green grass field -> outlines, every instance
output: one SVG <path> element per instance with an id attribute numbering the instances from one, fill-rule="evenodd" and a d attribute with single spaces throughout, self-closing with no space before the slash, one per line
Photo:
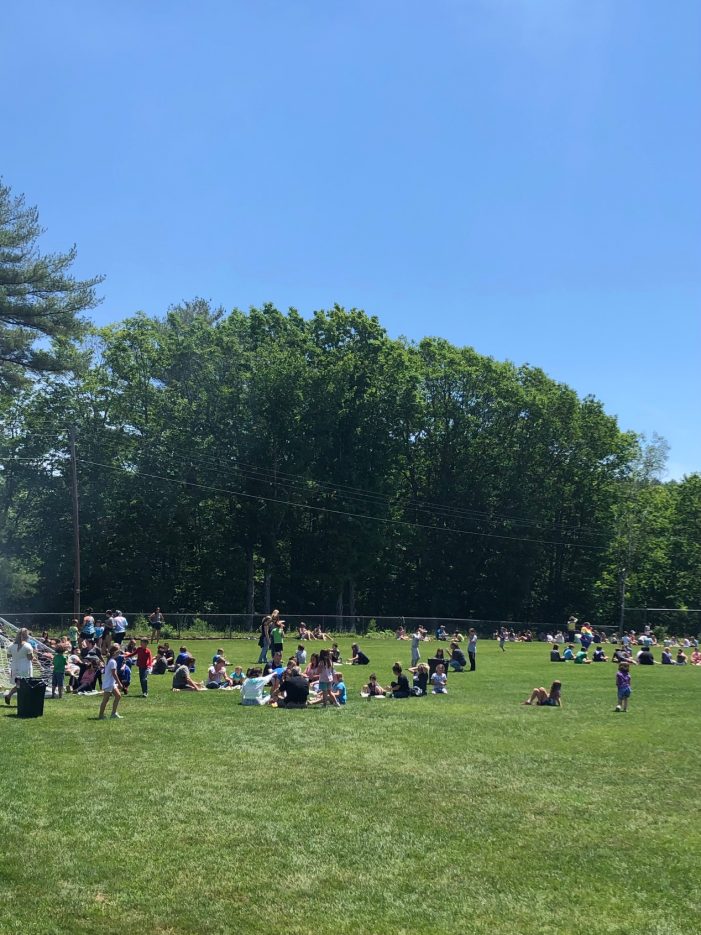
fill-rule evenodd
<path id="1" fill-rule="evenodd" d="M 701 823 L 696 812 L 700 761 L 697 728 L 701 707 L 701 668 L 633 668 L 633 694 L 628 714 L 615 714 L 615 665 L 550 665 L 544 645 L 513 645 L 502 655 L 494 642 L 480 641 L 477 672 L 450 675 L 448 697 L 375 701 L 361 700 L 358 687 L 371 670 L 387 685 L 393 660 L 409 664 L 409 643 L 365 640 L 370 668 L 344 667 L 350 695 L 347 708 L 298 711 L 242 708 L 238 692 L 171 693 L 169 676 L 151 677 L 150 698 L 140 699 L 137 676 L 121 708 L 125 720 L 97 722 L 98 696 L 47 701 L 43 719 L 18 720 L 14 708 L 0 710 L 2 848 L 0 852 L 0 935 L 78 935 L 84 933 L 281 933 L 285 935 L 451 933 L 530 935 L 629 933 L 633 935 L 697 935 L 701 930 Z M 535 684 L 548 686 L 555 676 L 563 679 L 563 709 L 526 708 L 518 704 Z M 225 642 L 227 659 L 249 665 L 259 651 L 253 641 Z M 194 643 L 200 677 L 218 643 Z M 351 640 L 341 640 L 344 656 Z"/>

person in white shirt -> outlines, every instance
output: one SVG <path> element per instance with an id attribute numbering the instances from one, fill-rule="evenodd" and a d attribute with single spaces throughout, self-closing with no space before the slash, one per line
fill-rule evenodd
<path id="1" fill-rule="evenodd" d="M 121 715 L 117 713 L 117 709 L 121 696 L 122 684 L 117 673 L 117 666 L 116 657 L 121 651 L 120 645 L 112 645 L 109 651 L 109 657 L 102 678 L 103 697 L 100 708 L 98 719 L 105 719 L 105 710 L 111 696 L 113 699 L 111 718 L 121 719 Z"/>
<path id="2" fill-rule="evenodd" d="M 12 697 L 18 689 L 19 679 L 32 677 L 32 664 L 34 660 L 34 650 L 29 640 L 29 632 L 25 627 L 18 631 L 16 639 L 7 649 L 7 654 L 10 661 L 10 676 L 13 684 L 9 692 L 5 694 L 5 704 L 9 705 Z"/>
<path id="3" fill-rule="evenodd" d="M 128 623 L 126 619 L 122 614 L 120 610 L 117 610 L 112 618 L 113 630 L 113 642 L 117 644 L 121 644 L 127 629 Z"/>
<path id="4" fill-rule="evenodd" d="M 243 683 L 241 690 L 242 699 L 241 704 L 250 706 L 257 705 L 264 705 L 270 702 L 271 695 L 264 695 L 264 687 L 276 678 L 276 674 L 273 670 L 268 676 L 261 676 L 261 668 L 254 668 L 250 670 L 250 674 Z"/>

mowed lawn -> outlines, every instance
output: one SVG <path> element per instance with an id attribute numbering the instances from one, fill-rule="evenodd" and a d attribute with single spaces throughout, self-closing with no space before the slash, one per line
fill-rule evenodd
<path id="1" fill-rule="evenodd" d="M 393 660 L 409 664 L 410 644 L 376 639 L 360 641 L 372 661 L 369 668 L 344 667 L 350 696 L 346 709 L 293 711 L 242 708 L 238 692 L 171 693 L 171 676 L 151 677 L 151 696 L 141 700 L 136 677 L 121 709 L 125 720 L 97 722 L 98 696 L 47 702 L 43 719 L 17 720 L 14 708 L 0 710 L 2 848 L 0 852 L 0 935 L 104 933 L 306 933 L 394 933 L 464 933 L 526 935 L 618 933 L 666 935 L 701 932 L 701 820 L 698 816 L 701 667 L 634 668 L 630 712 L 615 714 L 615 665 L 550 665 L 544 645 L 511 645 L 503 655 L 495 642 L 480 641 L 477 673 L 450 674 L 448 697 L 376 701 L 361 700 L 358 689 L 371 670 L 387 685 Z M 228 660 L 249 665 L 259 651 L 253 641 L 192 643 L 201 677 L 217 645 L 224 645 Z M 555 676 L 563 679 L 563 709 L 526 708 L 518 704 L 535 684 L 548 686 Z M 341 650 L 347 656 L 351 640 L 342 639 Z"/>

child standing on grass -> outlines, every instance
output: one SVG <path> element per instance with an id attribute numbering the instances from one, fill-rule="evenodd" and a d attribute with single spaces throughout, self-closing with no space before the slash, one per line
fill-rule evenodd
<path id="1" fill-rule="evenodd" d="M 51 697 L 54 698 L 57 689 L 59 699 L 63 698 L 64 683 L 67 660 L 63 647 L 58 647 L 53 658 L 52 689 Z"/>
<path id="2" fill-rule="evenodd" d="M 324 707 L 330 704 L 334 706 L 340 706 L 339 702 L 332 691 L 334 684 L 334 670 L 330 650 L 324 649 L 319 652 L 319 690 L 322 695 L 322 703 Z"/>
<path id="3" fill-rule="evenodd" d="M 104 671 L 103 678 L 103 697 L 100 708 L 98 719 L 105 719 L 105 710 L 109 700 L 112 696 L 113 702 L 111 718 L 121 719 L 121 715 L 117 713 L 117 709 L 121 696 L 121 690 L 122 686 L 117 673 L 117 663 L 116 658 L 120 651 L 120 646 L 116 644 L 110 647 L 109 658 Z"/>
<path id="4" fill-rule="evenodd" d="M 628 662 L 621 662 L 616 675 L 617 694 L 618 702 L 614 710 L 617 712 L 627 712 L 628 708 L 628 700 L 631 694 L 631 679 Z"/>
<path id="5" fill-rule="evenodd" d="M 143 637 L 140 641 L 140 645 L 132 654 L 136 659 L 142 693 L 143 697 L 148 697 L 148 676 L 151 670 L 153 663 L 153 659 L 152 654 L 149 648 L 149 640 Z"/>

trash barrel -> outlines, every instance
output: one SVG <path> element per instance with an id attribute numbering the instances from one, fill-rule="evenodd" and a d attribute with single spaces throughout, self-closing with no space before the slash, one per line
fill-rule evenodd
<path id="1" fill-rule="evenodd" d="M 17 714 L 18 718 L 34 718 L 43 716 L 44 710 L 44 703 L 46 686 L 44 680 L 37 678 L 21 678 L 19 681 Z"/>

